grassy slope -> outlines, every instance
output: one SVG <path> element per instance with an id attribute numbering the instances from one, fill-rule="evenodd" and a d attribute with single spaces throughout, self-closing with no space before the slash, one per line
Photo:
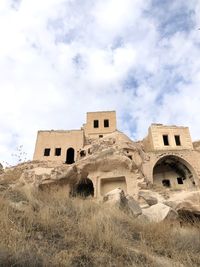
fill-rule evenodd
<path id="1" fill-rule="evenodd" d="M 181 263 L 187 266 L 200 266 L 200 229 L 199 225 L 180 227 L 178 223 L 173 225 L 167 222 L 158 224 L 148 224 L 142 223 L 122 211 L 116 209 L 90 200 L 72 199 L 66 199 L 65 192 L 56 192 L 49 194 L 44 192 L 36 196 L 37 201 L 31 202 L 23 212 L 12 208 L 9 204 L 10 200 L 15 201 L 26 200 L 26 196 L 19 192 L 6 190 L 1 192 L 0 197 L 0 266 L 81 266 L 172 266 L 177 266 Z"/>

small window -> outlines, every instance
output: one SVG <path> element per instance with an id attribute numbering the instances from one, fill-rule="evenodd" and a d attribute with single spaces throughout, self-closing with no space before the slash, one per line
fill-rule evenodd
<path id="1" fill-rule="evenodd" d="M 99 138 L 103 138 L 103 135 L 99 135 Z"/>
<path id="2" fill-rule="evenodd" d="M 169 146 L 169 144 L 168 135 L 163 135 L 163 142 L 165 146 Z"/>
<path id="3" fill-rule="evenodd" d="M 50 156 L 50 148 L 45 148 L 44 151 L 44 156 Z"/>
<path id="4" fill-rule="evenodd" d="M 170 180 L 166 179 L 165 179 L 161 181 L 163 182 L 162 183 L 164 187 L 170 187 L 171 185 L 170 184 Z"/>
<path id="5" fill-rule="evenodd" d="M 178 135 L 173 136 L 175 137 L 175 142 L 177 146 L 181 146 L 180 136 Z"/>
<path id="6" fill-rule="evenodd" d="M 80 153 L 80 154 L 81 157 L 85 157 L 86 155 L 86 151 L 85 150 L 81 150 Z"/>
<path id="7" fill-rule="evenodd" d="M 109 121 L 110 120 L 106 119 L 104 121 L 104 127 L 107 128 L 109 127 Z"/>
<path id="8" fill-rule="evenodd" d="M 60 156 L 61 154 L 61 148 L 55 148 L 55 156 Z"/>
<path id="9" fill-rule="evenodd" d="M 94 128 L 99 128 L 99 121 L 98 120 L 94 120 Z"/>
<path id="10" fill-rule="evenodd" d="M 178 184 L 183 184 L 183 178 L 182 177 L 178 177 L 177 180 Z"/>

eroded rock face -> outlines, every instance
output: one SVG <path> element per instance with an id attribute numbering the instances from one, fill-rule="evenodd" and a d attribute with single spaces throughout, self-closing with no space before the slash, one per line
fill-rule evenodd
<path id="1" fill-rule="evenodd" d="M 66 193 L 66 197 L 73 196 L 77 196 L 84 186 L 86 185 L 80 182 L 89 180 L 92 190 L 90 197 L 102 199 L 103 197 L 105 203 L 109 203 L 119 207 L 122 207 L 131 213 L 135 217 L 142 215 L 150 221 L 160 221 L 172 217 L 176 217 L 177 212 L 186 211 L 196 214 L 200 214 L 200 191 L 176 193 L 176 191 L 173 196 L 169 188 L 166 195 L 166 188 L 162 188 L 156 192 L 151 190 L 157 190 L 153 187 L 150 187 L 150 180 L 145 175 L 144 167 L 147 162 L 150 162 L 150 155 L 144 151 L 143 142 L 134 142 L 121 132 L 117 131 L 102 138 L 93 140 L 87 140 L 87 144 L 84 148 L 84 153 L 79 155 L 75 163 L 69 165 L 59 162 L 43 161 L 32 161 L 18 165 L 18 166 L 3 170 L 0 164 L 0 169 L 1 179 L 8 181 L 10 187 L 15 184 L 22 187 L 27 191 L 32 192 L 39 190 L 45 190 L 46 187 L 61 186 Z M 2 186 L 1 190 L 5 190 Z"/>
<path id="2" fill-rule="evenodd" d="M 92 140 L 85 146 L 83 155 L 78 157 L 75 163 L 69 165 L 59 162 L 43 161 L 45 162 L 37 161 L 33 161 L 24 165 L 20 179 L 18 179 L 18 183 L 34 190 L 38 188 L 45 188 L 45 185 L 48 186 L 65 183 L 68 187 L 69 191 L 83 179 L 90 179 L 94 187 L 94 197 L 100 198 L 107 192 L 121 185 L 123 180 L 123 184 L 122 188 L 127 193 L 131 195 L 135 193 L 136 195 L 140 184 L 145 182 L 145 178 L 141 170 L 142 163 L 145 157 L 145 153 L 142 148 L 141 144 L 132 141 L 124 134 L 117 131 L 108 135 L 103 138 Z M 101 188 L 101 179 L 104 180 L 104 189 Z M 104 179 L 108 179 L 109 182 L 106 184 Z M 110 183 L 114 181 L 112 185 Z M 131 187 L 129 186 L 131 182 Z"/>

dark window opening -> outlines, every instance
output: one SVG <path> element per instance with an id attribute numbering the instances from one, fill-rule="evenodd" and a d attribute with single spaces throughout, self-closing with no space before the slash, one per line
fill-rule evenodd
<path id="1" fill-rule="evenodd" d="M 168 135 L 163 135 L 163 141 L 165 146 L 169 146 L 169 144 Z"/>
<path id="2" fill-rule="evenodd" d="M 183 184 L 183 178 L 182 177 L 178 177 L 177 180 L 178 184 Z"/>
<path id="3" fill-rule="evenodd" d="M 99 128 L 99 121 L 98 120 L 94 120 L 93 124 L 94 122 L 94 128 Z"/>
<path id="4" fill-rule="evenodd" d="M 173 136 L 175 137 L 175 142 L 177 146 L 181 146 L 180 136 L 178 135 Z"/>
<path id="5" fill-rule="evenodd" d="M 128 159 L 129 157 L 132 161 L 132 156 L 130 155 L 128 155 Z"/>
<path id="6" fill-rule="evenodd" d="M 162 182 L 163 186 L 168 187 L 172 186 L 170 184 L 170 180 L 166 179 L 164 180 L 162 180 Z"/>
<path id="7" fill-rule="evenodd" d="M 99 135 L 99 138 L 103 138 L 103 135 Z"/>
<path id="8" fill-rule="evenodd" d="M 85 150 L 81 150 L 80 153 L 81 158 L 82 157 L 86 156 L 86 151 Z"/>
<path id="9" fill-rule="evenodd" d="M 50 150 L 52 149 L 48 148 L 45 148 L 44 151 L 44 156 L 50 156 Z"/>
<path id="10" fill-rule="evenodd" d="M 88 154 L 92 154 L 90 147 L 88 150 Z"/>
<path id="11" fill-rule="evenodd" d="M 104 127 L 107 128 L 109 127 L 109 121 L 110 120 L 106 119 L 104 121 Z"/>
<path id="12" fill-rule="evenodd" d="M 61 148 L 55 148 L 55 156 L 60 156 L 61 154 Z"/>
<path id="13" fill-rule="evenodd" d="M 78 196 L 86 198 L 86 197 L 91 196 L 93 197 L 94 195 L 94 187 L 92 181 L 90 179 L 86 178 L 87 179 L 83 179 L 73 188 L 73 192 L 70 194 L 74 197 L 77 197 Z"/>
<path id="14" fill-rule="evenodd" d="M 69 148 L 67 151 L 66 156 L 66 164 L 73 164 L 74 162 L 74 149 L 73 148 Z"/>

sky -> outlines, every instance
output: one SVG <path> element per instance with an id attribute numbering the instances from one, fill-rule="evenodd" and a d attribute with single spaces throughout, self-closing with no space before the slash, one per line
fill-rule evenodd
<path id="1" fill-rule="evenodd" d="M 193 140 L 200 139 L 200 0 L 192 0 L 71 0 L 0 0 L 0 162 L 6 164 L 13 164 L 19 160 L 32 159 L 38 130 L 65 129 L 79 129 L 86 120 L 86 111 L 117 110 L 117 128 L 134 140 L 142 139 L 147 135 L 148 127 L 153 123 L 188 126 Z"/>

